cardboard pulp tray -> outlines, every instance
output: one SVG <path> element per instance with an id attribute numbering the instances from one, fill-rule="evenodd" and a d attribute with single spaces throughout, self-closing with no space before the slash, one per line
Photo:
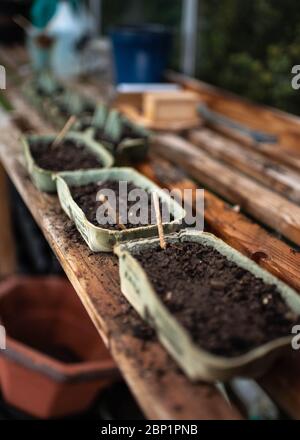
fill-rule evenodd
<path id="1" fill-rule="evenodd" d="M 56 192 L 56 183 L 54 180 L 54 176 L 59 172 L 44 169 L 39 167 L 35 161 L 31 153 L 30 146 L 30 142 L 36 142 L 45 140 L 52 141 L 55 139 L 56 135 L 48 135 L 44 136 L 38 135 L 31 135 L 33 136 L 23 137 L 22 140 L 24 149 L 24 153 L 27 170 L 35 186 L 40 190 L 46 192 Z M 108 168 L 112 166 L 114 162 L 112 155 L 102 146 L 85 135 L 77 132 L 69 132 L 64 138 L 67 139 L 78 141 L 88 149 L 92 153 L 102 162 L 104 168 Z M 95 165 L 95 169 L 99 168 L 99 165 Z M 70 171 L 72 174 L 74 171 Z"/>
<path id="2" fill-rule="evenodd" d="M 119 257 L 119 266 L 122 292 L 129 302 L 141 316 L 145 320 L 154 328 L 160 341 L 185 373 L 191 380 L 220 381 L 225 381 L 235 376 L 244 376 L 255 377 L 264 373 L 277 357 L 291 348 L 292 334 L 274 340 L 249 351 L 245 354 L 235 357 L 225 357 L 215 355 L 201 348 L 193 342 L 188 332 L 172 315 L 157 295 L 145 271 L 137 260 L 132 255 L 147 248 L 154 248 L 159 246 L 159 239 L 148 239 L 146 240 L 138 240 L 116 246 L 114 250 Z M 183 230 L 178 234 L 173 234 L 166 237 L 167 241 L 171 243 L 188 242 L 196 242 L 206 246 L 211 246 L 239 266 L 247 270 L 268 284 L 275 284 L 284 300 L 293 312 L 300 315 L 300 296 L 295 291 L 260 267 L 255 263 L 211 234 L 194 231 Z"/>
<path id="3" fill-rule="evenodd" d="M 113 143 L 106 140 L 98 141 L 107 148 L 110 153 L 117 157 L 124 157 L 136 161 L 144 160 L 148 153 L 150 132 L 144 128 L 134 123 L 123 116 L 116 110 L 109 111 L 105 105 L 98 105 L 93 118 L 90 118 L 90 127 L 85 130 L 85 133 L 89 136 L 94 139 L 97 129 L 102 129 L 107 137 L 113 139 L 117 144 L 116 150 Z M 125 124 L 133 129 L 137 136 L 133 138 L 128 137 L 118 142 L 121 135 L 122 129 Z M 74 128 L 80 130 L 80 120 Z M 84 119 L 83 124 L 88 119 Z"/>
<path id="4" fill-rule="evenodd" d="M 91 250 L 95 252 L 111 252 L 115 244 L 126 241 L 141 238 L 153 237 L 158 235 L 157 225 L 150 225 L 118 231 L 97 226 L 89 221 L 82 210 L 73 199 L 70 189 L 71 186 L 80 186 L 95 182 L 108 180 L 117 181 L 124 181 L 131 182 L 138 187 L 146 190 L 150 193 L 154 191 L 158 193 L 159 198 L 168 205 L 170 212 L 173 216 L 174 220 L 168 223 L 164 223 L 163 226 L 165 233 L 177 231 L 183 226 L 183 222 L 185 215 L 185 210 L 176 202 L 170 198 L 167 194 L 151 181 L 133 169 L 132 168 L 115 168 L 76 172 L 72 173 L 68 172 L 60 173 L 56 175 L 57 190 L 61 206 L 66 213 L 74 222 L 77 228 Z"/>

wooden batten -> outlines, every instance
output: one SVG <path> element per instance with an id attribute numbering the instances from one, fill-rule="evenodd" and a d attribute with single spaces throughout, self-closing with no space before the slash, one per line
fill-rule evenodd
<path id="1" fill-rule="evenodd" d="M 0 279 L 10 276 L 14 275 L 17 271 L 17 261 L 15 243 L 15 239 L 12 227 L 12 221 L 8 187 L 7 176 L 3 167 L 0 162 L 0 194 L 1 206 L 0 229 Z"/>
<path id="2" fill-rule="evenodd" d="M 276 191 L 296 203 L 300 203 L 300 174 L 290 168 L 283 165 L 271 159 L 268 159 L 263 155 L 257 152 L 246 148 L 242 145 L 206 128 L 199 130 L 193 130 L 188 134 L 189 140 L 211 156 L 221 161 L 255 179 L 264 185 Z"/>
<path id="3" fill-rule="evenodd" d="M 176 83 L 182 86 L 186 89 L 197 93 L 200 99 L 208 105 L 212 110 L 221 114 L 252 129 L 267 132 L 275 135 L 279 137 L 278 150 L 290 152 L 294 151 L 299 158 L 300 117 L 270 107 L 254 103 L 246 99 L 224 90 L 195 79 L 173 72 L 169 72 L 167 76 L 168 80 Z M 272 147 L 277 145 L 269 144 Z"/>
<path id="4" fill-rule="evenodd" d="M 206 229 L 210 231 L 269 271 L 300 292 L 300 275 L 299 271 L 300 263 L 300 253 L 294 251 L 285 243 L 272 235 L 259 225 L 253 222 L 241 213 L 233 209 L 225 202 L 209 191 L 205 190 L 204 195 L 205 209 L 204 213 Z M 160 157 L 153 155 L 150 162 L 138 165 L 138 170 L 161 186 L 170 190 L 175 189 L 179 190 L 183 193 L 184 189 L 191 189 L 193 192 L 193 207 L 199 215 L 202 215 L 202 211 L 197 212 L 197 207 L 195 201 L 195 191 L 200 186 L 180 172 L 171 164 L 169 160 L 165 160 Z"/>
<path id="5" fill-rule="evenodd" d="M 210 188 L 232 203 L 239 205 L 240 208 L 261 222 L 272 228 L 296 244 L 300 245 L 300 207 L 251 179 L 245 176 L 214 159 L 189 142 L 177 136 L 168 134 L 156 136 L 153 142 L 154 149 L 163 156 L 182 167 L 194 178 L 199 182 Z"/>
<path id="6" fill-rule="evenodd" d="M 247 148 L 251 151 L 255 151 L 259 154 L 271 160 L 273 160 L 283 165 L 288 166 L 292 170 L 299 173 L 300 171 L 300 156 L 298 152 L 293 149 L 290 150 L 285 148 L 279 143 L 260 143 L 256 142 L 248 136 L 242 134 L 236 130 L 225 126 L 224 125 L 208 124 L 208 127 L 212 129 L 216 132 L 234 141 Z"/>

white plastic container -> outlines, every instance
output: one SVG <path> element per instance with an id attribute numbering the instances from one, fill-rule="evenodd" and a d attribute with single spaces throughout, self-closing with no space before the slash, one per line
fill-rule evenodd
<path id="1" fill-rule="evenodd" d="M 53 71 L 58 77 L 63 78 L 71 77 L 79 74 L 82 70 L 80 50 L 77 48 L 77 44 L 83 36 L 90 34 L 93 28 L 92 21 L 83 7 L 75 11 L 72 8 L 68 2 L 63 1 L 58 4 L 56 13 L 47 26 L 49 34 L 52 35 L 55 40 L 51 56 L 51 66 Z"/>

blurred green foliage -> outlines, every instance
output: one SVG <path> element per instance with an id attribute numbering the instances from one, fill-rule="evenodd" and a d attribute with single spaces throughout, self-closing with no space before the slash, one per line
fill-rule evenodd
<path id="1" fill-rule="evenodd" d="M 300 12 L 299 3 L 295 0 L 200 0 L 201 5 L 200 16 L 199 53 L 197 75 L 205 80 L 254 100 L 292 112 L 300 114 L 300 92 L 292 89 L 291 84 L 291 70 L 293 65 L 300 64 Z"/>
<path id="2" fill-rule="evenodd" d="M 275 106 L 284 110 L 300 114 L 300 91 L 293 90 L 291 86 L 291 70 L 293 65 L 300 64 L 300 12 L 299 1 L 295 0 L 199 0 L 199 28 L 197 70 L 197 77 L 216 85 L 232 91 L 256 101 Z M 116 0 L 104 0 L 104 22 L 108 26 L 122 23 L 145 22 L 158 22 L 168 25 L 173 29 L 175 42 L 171 65 L 175 68 L 180 68 L 179 43 L 181 12 L 181 0 L 128 0 L 124 1 Z"/>
<path id="3" fill-rule="evenodd" d="M 8 99 L 4 96 L 4 92 L 1 91 L 0 94 L 0 107 L 1 107 L 6 110 L 9 111 L 13 110 L 12 109 L 12 107 Z"/>

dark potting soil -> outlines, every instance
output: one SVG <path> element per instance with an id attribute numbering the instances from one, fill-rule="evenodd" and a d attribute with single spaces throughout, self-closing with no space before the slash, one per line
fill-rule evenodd
<path id="1" fill-rule="evenodd" d="M 133 127 L 129 125 L 125 124 L 123 124 L 120 140 L 121 141 L 127 139 L 146 139 L 146 135 L 140 133 Z"/>
<path id="2" fill-rule="evenodd" d="M 73 115 L 72 109 L 68 103 L 66 102 L 56 102 L 56 107 L 59 111 L 59 112 L 62 116 L 69 117 Z M 88 116 L 92 116 L 95 110 L 95 108 L 93 104 L 89 103 L 84 103 L 80 114 L 81 117 Z"/>
<path id="3" fill-rule="evenodd" d="M 112 145 L 114 152 L 117 148 L 117 145 L 118 147 L 120 141 L 116 141 L 106 134 L 102 128 L 99 128 L 95 129 L 94 139 L 98 142 L 100 143 L 102 142 L 106 142 Z"/>
<path id="4" fill-rule="evenodd" d="M 92 121 L 91 119 L 89 120 L 81 120 L 80 123 L 79 128 L 80 132 L 84 132 L 88 129 L 92 128 L 95 130 L 94 139 L 98 142 L 105 142 L 109 143 L 113 145 L 113 149 L 114 151 L 117 147 L 119 143 L 119 141 L 115 141 L 105 133 L 103 128 L 97 128 L 92 125 Z"/>
<path id="5" fill-rule="evenodd" d="M 117 150 L 116 149 L 119 143 L 126 139 L 146 139 L 147 136 L 138 132 L 135 128 L 123 123 L 121 135 L 117 141 L 113 139 L 108 134 L 104 132 L 104 128 L 98 128 L 92 125 L 92 118 L 89 119 L 81 119 L 79 129 L 81 132 L 85 131 L 90 128 L 94 128 L 95 132 L 94 139 L 99 142 L 105 142 L 109 143 L 113 146 L 113 150 Z"/>
<path id="6" fill-rule="evenodd" d="M 148 221 L 145 225 L 144 223 L 132 224 L 130 221 L 130 215 L 128 215 L 130 210 L 138 201 L 127 201 L 126 198 L 120 197 L 119 192 L 119 182 L 108 180 L 97 183 L 93 183 L 78 187 L 71 187 L 71 193 L 74 200 L 84 212 L 88 220 L 95 225 L 106 229 L 117 230 L 122 230 L 118 224 L 99 224 L 96 216 L 98 208 L 102 205 L 102 202 L 96 200 L 96 196 L 98 193 L 98 199 L 102 189 L 110 189 L 114 191 L 116 198 L 117 216 L 119 216 L 119 207 L 126 209 L 126 201 L 127 203 L 127 213 L 128 221 L 125 225 L 126 229 L 130 229 L 139 227 L 149 225 L 151 221 L 151 217 L 155 219 L 154 207 L 153 212 L 151 216 L 152 195 L 148 197 Z M 127 182 L 127 187 L 128 193 L 133 190 L 139 188 L 130 182 Z M 114 216 L 107 212 L 107 218 L 112 222 Z M 162 213 L 162 203 L 160 200 L 160 209 Z M 172 214 L 170 217 L 170 221 L 174 220 Z M 119 219 L 119 223 L 124 223 L 120 217 Z"/>
<path id="7" fill-rule="evenodd" d="M 81 120 L 80 119 L 77 129 L 81 132 L 86 131 L 88 129 L 93 127 L 91 122 L 91 118 L 86 118 Z"/>
<path id="8" fill-rule="evenodd" d="M 113 149 L 115 150 L 119 144 L 121 142 L 125 140 L 126 139 L 146 139 L 146 136 L 139 133 L 132 127 L 128 125 L 124 124 L 122 128 L 122 130 L 120 138 L 116 141 L 106 134 L 103 129 L 96 129 L 94 138 L 99 142 L 104 141 L 109 143 L 113 145 Z"/>
<path id="9" fill-rule="evenodd" d="M 196 243 L 181 243 L 169 245 L 165 251 L 159 248 L 144 251 L 135 255 L 147 273 L 158 295 L 169 310 L 189 332 L 194 342 L 206 350 L 215 354 L 230 357 L 241 355 L 252 349 L 279 337 L 291 335 L 292 326 L 300 322 L 300 318 L 291 312 L 282 299 L 275 285 L 266 284 L 260 279 L 228 260 L 213 248 Z"/>
<path id="10" fill-rule="evenodd" d="M 44 88 L 40 85 L 37 85 L 35 90 L 37 95 L 41 97 L 45 97 L 45 98 L 49 97 L 52 98 L 54 93 L 57 95 L 61 94 L 63 91 L 63 87 L 59 85 L 56 87 L 55 92 L 49 92 Z"/>
<path id="11" fill-rule="evenodd" d="M 72 140 L 65 140 L 56 147 L 53 147 L 51 142 L 42 140 L 44 141 L 32 142 L 30 145 L 31 153 L 38 166 L 44 169 L 54 171 L 69 171 L 81 169 L 101 168 L 102 164 L 97 157 L 90 152 L 82 145 Z"/>

